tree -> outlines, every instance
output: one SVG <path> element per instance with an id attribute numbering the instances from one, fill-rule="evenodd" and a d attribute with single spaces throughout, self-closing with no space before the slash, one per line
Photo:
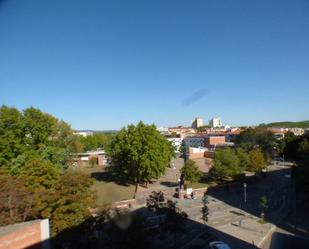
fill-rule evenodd
<path id="1" fill-rule="evenodd" d="M 17 158 L 20 155 L 26 150 L 26 146 L 23 142 L 24 136 L 23 128 L 22 117 L 21 113 L 15 108 L 10 108 L 3 105 L 0 109 L 0 166 L 10 166 L 12 160 Z"/>
<path id="2" fill-rule="evenodd" d="M 185 180 L 190 181 L 191 185 L 191 187 L 193 182 L 198 182 L 202 175 L 202 173 L 196 165 L 194 161 L 192 160 L 187 160 L 184 165 L 181 169 L 181 174 L 183 174 L 185 179 Z"/>
<path id="3" fill-rule="evenodd" d="M 149 196 L 146 201 L 146 203 L 147 209 L 151 211 L 151 212 L 160 213 L 160 211 L 165 205 L 165 200 L 164 193 L 161 191 L 153 191 Z"/>
<path id="4" fill-rule="evenodd" d="M 111 142 L 108 153 L 112 159 L 113 163 L 117 168 L 120 175 L 128 181 L 133 181 L 136 185 L 135 194 L 139 182 L 144 181 L 148 183 L 151 179 L 158 178 L 164 173 L 166 168 L 169 164 L 174 154 L 173 148 L 170 142 L 167 141 L 164 136 L 159 133 L 154 125 L 146 125 L 142 122 L 139 122 L 138 125 L 130 125 L 126 128 L 121 129 L 116 135 Z"/>
<path id="5" fill-rule="evenodd" d="M 31 107 L 23 110 L 23 127 L 25 135 L 26 144 L 30 145 L 34 149 L 39 149 L 41 144 L 50 144 L 52 140 L 52 135 L 57 122 L 56 118 L 48 114 L 43 113 L 38 109 Z"/>
<path id="6" fill-rule="evenodd" d="M 271 132 L 264 128 L 247 128 L 237 136 L 236 141 L 235 141 L 237 146 L 242 148 L 248 152 L 257 147 L 261 148 L 268 156 L 272 155 L 273 150 L 276 143 L 276 140 Z"/>
<path id="7" fill-rule="evenodd" d="M 29 155 L 36 154 L 47 160 L 64 168 L 67 162 L 70 158 L 76 147 L 73 132 L 69 125 L 62 121 L 61 121 L 50 115 L 32 107 L 20 112 L 16 109 L 3 106 L 0 109 L 0 166 L 6 166 L 12 169 L 11 174 L 18 174 Z"/>
<path id="8" fill-rule="evenodd" d="M 303 192 L 309 192 L 309 135 L 307 135 L 302 138 L 298 145 L 297 151 L 298 153 L 298 166 L 294 169 L 296 169 L 296 177 L 297 189 Z"/>
<path id="9" fill-rule="evenodd" d="M 236 155 L 237 153 L 237 155 L 239 162 L 239 166 L 244 170 L 249 168 L 251 163 L 249 154 L 245 151 L 242 149 L 238 149 Z"/>
<path id="10" fill-rule="evenodd" d="M 183 144 L 182 143 L 179 149 L 179 152 L 183 155 L 187 154 L 186 153 L 186 146 Z"/>
<path id="11" fill-rule="evenodd" d="M 262 196 L 260 199 L 259 206 L 261 209 L 261 216 L 263 223 L 264 221 L 265 216 L 264 218 L 264 212 L 268 207 L 268 201 L 266 196 Z"/>
<path id="12" fill-rule="evenodd" d="M 39 206 L 39 210 L 42 217 L 51 219 L 52 223 L 51 230 L 53 235 L 57 234 L 66 229 L 79 225 L 89 217 L 90 215 L 88 208 L 92 207 L 95 203 L 95 193 L 91 189 L 93 182 L 89 176 L 81 173 L 71 173 L 67 172 L 60 177 L 49 194 L 41 197 L 41 202 Z"/>
<path id="13" fill-rule="evenodd" d="M 36 191 L 44 189 L 48 189 L 52 188 L 59 178 L 61 173 L 61 170 L 53 165 L 51 162 L 38 158 L 28 159 L 23 167 L 19 175 L 19 178 L 23 180 L 27 186 Z"/>
<path id="14" fill-rule="evenodd" d="M 0 226 L 2 226 L 26 221 L 35 216 L 36 211 L 35 208 L 35 202 L 33 194 L 31 190 L 25 186 L 24 182 L 16 177 L 10 175 L 8 171 L 4 169 L 0 169 Z"/>
<path id="15" fill-rule="evenodd" d="M 96 150 L 99 148 L 106 148 L 110 142 L 112 138 L 113 134 L 107 134 L 103 133 L 99 132 L 101 133 L 96 133 L 90 136 L 82 137 L 84 136 L 77 136 L 78 138 L 78 140 L 83 146 L 84 151 Z"/>
<path id="16" fill-rule="evenodd" d="M 226 149 L 220 149 L 216 150 L 214 160 L 214 164 L 212 168 L 210 170 L 210 175 L 217 178 L 221 179 L 228 178 L 234 178 L 242 173 L 243 171 L 239 164 L 239 160 L 234 150 L 228 148 Z"/>
<path id="17" fill-rule="evenodd" d="M 163 214 L 165 207 L 166 209 L 166 204 L 164 194 L 162 191 L 153 191 L 149 196 L 146 201 L 146 205 L 148 210 L 159 215 L 159 220 L 161 226 L 162 221 L 161 216 Z"/>
<path id="18" fill-rule="evenodd" d="M 208 196 L 206 192 L 205 191 L 202 201 L 203 201 L 202 214 L 202 219 L 206 224 L 208 221 L 209 212 L 208 203 L 209 205 Z"/>
<path id="19" fill-rule="evenodd" d="M 249 152 L 250 162 L 250 168 L 249 166 L 248 170 L 254 172 L 259 172 L 266 167 L 266 161 L 263 153 L 261 149 L 255 149 Z"/>

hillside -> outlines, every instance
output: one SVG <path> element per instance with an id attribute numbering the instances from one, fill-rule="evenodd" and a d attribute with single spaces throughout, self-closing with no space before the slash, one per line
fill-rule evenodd
<path id="1" fill-rule="evenodd" d="M 305 120 L 307 121 L 300 121 L 294 122 L 288 121 L 276 122 L 265 124 L 265 126 L 270 127 L 279 127 L 292 128 L 296 127 L 303 128 L 309 128 L 309 120 Z"/>

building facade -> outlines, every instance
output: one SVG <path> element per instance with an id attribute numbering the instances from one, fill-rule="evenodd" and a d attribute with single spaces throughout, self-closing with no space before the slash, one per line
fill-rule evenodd
<path id="1" fill-rule="evenodd" d="M 212 128 L 223 127 L 223 124 L 221 118 L 212 118 L 209 122 L 209 124 Z"/>
<path id="2" fill-rule="evenodd" d="M 192 128 L 196 129 L 203 126 L 204 125 L 203 120 L 203 119 L 198 117 L 196 118 L 195 119 L 192 124 Z"/>

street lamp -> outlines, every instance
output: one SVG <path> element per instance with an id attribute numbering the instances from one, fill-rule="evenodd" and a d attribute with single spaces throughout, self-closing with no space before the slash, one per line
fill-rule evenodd
<path id="1" fill-rule="evenodd" d="M 246 203 L 247 199 L 246 190 L 247 184 L 245 183 L 243 184 L 244 190 L 244 203 Z"/>

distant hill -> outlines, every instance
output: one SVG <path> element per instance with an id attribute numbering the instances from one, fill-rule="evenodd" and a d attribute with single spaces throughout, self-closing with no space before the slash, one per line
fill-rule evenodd
<path id="1" fill-rule="evenodd" d="M 278 122 L 274 122 L 266 124 L 261 124 L 260 126 L 272 127 L 276 127 L 293 128 L 297 127 L 300 128 L 309 128 L 309 120 L 305 120 L 307 121 L 299 121 L 295 122 L 289 121 Z"/>
<path id="2" fill-rule="evenodd" d="M 94 134 L 97 133 L 116 133 L 119 131 L 117 130 L 74 130 L 77 132 L 93 132 Z"/>

